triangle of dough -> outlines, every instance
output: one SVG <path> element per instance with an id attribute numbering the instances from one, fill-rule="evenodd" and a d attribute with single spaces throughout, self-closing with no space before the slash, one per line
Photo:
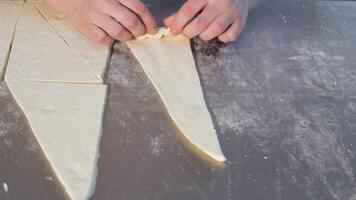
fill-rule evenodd
<path id="1" fill-rule="evenodd" d="M 78 29 L 63 15 L 50 7 L 45 1 L 41 0 L 35 0 L 34 2 L 36 6 L 49 23 L 58 33 L 66 42 L 72 49 L 91 70 L 102 79 L 103 79 L 106 68 L 107 61 L 110 49 L 106 46 L 99 45 L 90 40 L 90 39 L 78 31 Z"/>
<path id="2" fill-rule="evenodd" d="M 165 35 L 167 31 L 164 29 L 160 29 L 159 37 L 147 35 L 139 39 L 127 42 L 128 45 L 135 56 L 142 66 L 145 72 L 160 96 L 166 107 L 172 119 L 184 135 L 194 145 L 211 157 L 218 161 L 222 162 L 226 160 L 221 150 L 214 126 L 209 112 L 206 106 L 198 74 L 196 68 L 194 58 L 191 51 L 190 41 L 182 36 L 173 36 Z"/>
<path id="3" fill-rule="evenodd" d="M 5 79 L 12 80 L 26 80 L 37 81 L 60 82 L 96 83 L 101 83 L 101 78 L 96 76 L 96 74 L 83 63 L 80 59 L 57 33 L 40 14 L 33 4 L 31 0 L 25 2 L 23 11 L 17 25 L 13 46 L 5 76 Z"/>
<path id="4" fill-rule="evenodd" d="M 15 30 L 16 23 L 23 7 L 23 1 L 3 0 L 1 1 L 0 2 L 0 31 L 1 29 L 0 38 L 0 83 L 2 80 L 3 76 L 7 62 L 8 57 L 11 44 L 13 36 L 13 34 Z"/>
<path id="5" fill-rule="evenodd" d="M 33 132 L 52 167 L 64 186 L 69 195 L 72 199 L 79 200 L 87 199 L 93 191 L 95 184 L 97 169 L 98 148 L 100 142 L 103 112 L 106 98 L 106 85 L 88 84 L 48 83 L 21 81 L 7 81 L 7 84 L 14 98 L 25 114 L 31 127 Z"/>

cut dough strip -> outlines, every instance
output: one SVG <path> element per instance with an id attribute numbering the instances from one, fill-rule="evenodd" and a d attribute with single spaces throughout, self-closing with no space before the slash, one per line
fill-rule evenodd
<path id="1" fill-rule="evenodd" d="M 90 42 L 82 35 L 61 18 L 57 18 L 58 14 L 41 1 L 36 1 L 37 8 L 32 0 L 27 0 L 19 20 L 5 78 L 8 86 L 17 103 L 24 113 L 37 140 L 55 172 L 71 199 L 76 200 L 88 199 L 94 190 L 97 170 L 98 149 L 101 136 L 102 122 L 107 90 L 106 85 L 101 84 L 103 80 L 103 75 L 106 68 L 106 60 L 109 52 L 107 47 L 100 47 Z M 81 84 L 83 83 L 96 83 L 94 84 Z"/>
<path id="2" fill-rule="evenodd" d="M 74 25 L 70 23 L 68 19 L 62 14 L 56 11 L 49 6 L 45 1 L 41 0 L 34 0 L 35 5 L 48 22 L 58 33 L 78 56 L 86 66 L 88 66 L 101 80 L 103 83 L 103 78 L 106 70 L 106 66 L 109 53 L 109 47 L 100 45 L 98 45 L 81 33 L 78 30 Z"/>
<path id="3" fill-rule="evenodd" d="M 0 3 L 0 58 L 0 82 L 2 81 L 5 70 L 7 63 L 11 45 L 13 38 L 14 33 L 16 24 L 19 16 L 23 7 L 23 0 L 16 1 L 10 0 L 1 0 Z"/>
<path id="4" fill-rule="evenodd" d="M 107 90 L 105 85 L 89 84 L 47 83 L 23 81 L 11 81 L 7 80 L 7 84 L 13 96 L 27 118 L 32 130 L 51 165 L 60 180 L 63 184 L 70 197 L 74 200 L 81 200 L 88 199 L 94 190 L 97 171 L 98 148 L 100 143 L 102 124 L 102 120 Z"/>
<path id="5" fill-rule="evenodd" d="M 161 29 L 156 36 L 147 35 L 136 40 L 126 42 L 135 56 L 142 66 L 145 72 L 160 96 L 173 120 L 184 135 L 190 142 L 215 160 L 222 162 L 226 160 L 221 150 L 214 126 L 209 112 L 206 106 L 194 60 L 191 50 L 189 40 L 182 36 L 173 36 L 168 34 L 167 29 Z"/>
<path id="6" fill-rule="evenodd" d="M 46 21 L 37 10 L 34 6 L 31 0 L 27 0 L 17 26 L 13 46 L 5 76 L 5 79 L 10 80 L 24 80 L 35 81 L 85 83 L 100 83 L 103 81 L 91 70 L 90 70 L 63 40 L 57 33 Z"/>

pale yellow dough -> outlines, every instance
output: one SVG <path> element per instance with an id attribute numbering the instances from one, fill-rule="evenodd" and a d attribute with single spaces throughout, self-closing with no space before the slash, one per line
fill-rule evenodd
<path id="1" fill-rule="evenodd" d="M 0 0 L 0 83 L 2 80 L 3 76 L 6 66 L 5 67 L 7 60 L 8 57 L 11 44 L 13 38 L 13 34 L 15 30 L 15 26 L 22 9 L 23 5 L 23 1 L 21 0 L 16 1 L 12 0 Z"/>
<path id="2" fill-rule="evenodd" d="M 71 199 L 76 200 L 81 200 L 88 199 L 94 190 L 97 171 L 97 161 L 99 154 L 98 149 L 101 137 L 102 121 L 107 89 L 105 85 L 89 84 L 53 83 L 34 82 L 24 81 L 7 81 L 7 85 L 16 101 L 25 114 L 30 126 L 40 145 L 56 174 L 64 186 Z"/>
<path id="3" fill-rule="evenodd" d="M 88 199 L 95 189 L 99 143 L 101 138 L 102 123 L 107 87 L 102 84 L 108 53 L 108 47 L 101 47 L 88 40 L 56 12 L 51 9 L 42 1 L 27 0 L 18 22 L 5 78 L 8 86 L 17 103 L 24 113 L 35 136 L 56 174 L 72 200 L 83 200 Z"/>
<path id="4" fill-rule="evenodd" d="M 171 36 L 166 29 L 161 29 L 156 36 L 147 35 L 135 40 L 126 42 L 135 56 L 142 66 L 145 72 L 160 96 L 166 107 L 171 117 L 186 138 L 197 147 L 215 160 L 222 162 L 226 160 L 221 150 L 217 136 L 212 121 L 209 111 L 207 109 L 191 49 L 189 39 L 182 36 Z"/>
<path id="5" fill-rule="evenodd" d="M 82 61 L 81 57 L 76 54 L 66 43 L 63 39 L 48 23 L 35 7 L 32 1 L 30 0 L 25 2 L 24 8 L 17 25 L 14 42 L 6 72 L 5 79 L 10 80 L 26 80 L 35 81 L 58 82 L 96 83 L 101 83 L 102 79 L 89 67 Z"/>
<path id="6" fill-rule="evenodd" d="M 78 28 L 73 25 L 68 19 L 67 17 L 51 8 L 44 0 L 35 0 L 34 2 L 41 14 L 45 17 L 48 22 L 58 33 L 66 42 L 75 53 L 80 57 L 84 64 L 90 68 L 102 81 L 106 70 L 107 59 L 108 59 L 110 47 L 97 44 L 84 35 L 78 31 Z"/>

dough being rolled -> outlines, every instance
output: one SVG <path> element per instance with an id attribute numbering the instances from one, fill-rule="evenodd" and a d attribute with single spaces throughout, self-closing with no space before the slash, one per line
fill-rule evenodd
<path id="1" fill-rule="evenodd" d="M 206 106 L 199 78 L 192 53 L 189 40 L 182 36 L 172 36 L 167 29 L 161 29 L 157 35 L 146 35 L 136 40 L 127 42 L 128 45 L 154 86 L 165 105 L 169 114 L 179 129 L 190 142 L 215 160 L 222 162 L 226 160 L 221 150 L 214 126 L 209 112 Z"/>

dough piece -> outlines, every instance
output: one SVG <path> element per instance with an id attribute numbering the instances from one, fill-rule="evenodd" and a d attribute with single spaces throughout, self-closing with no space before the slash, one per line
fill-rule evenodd
<path id="1" fill-rule="evenodd" d="M 16 30 L 14 42 L 5 77 L 8 80 L 26 80 L 37 81 L 60 82 L 96 83 L 101 83 L 101 78 L 96 76 L 96 74 L 83 63 L 80 58 L 65 42 L 40 14 L 34 6 L 31 0 L 25 1 L 24 9 L 18 22 Z"/>
<path id="2" fill-rule="evenodd" d="M 71 199 L 76 200 L 81 200 L 88 199 L 94 190 L 97 171 L 97 161 L 99 154 L 98 149 L 101 135 L 102 121 L 107 89 L 105 85 L 89 84 L 47 83 L 23 81 L 7 81 L 8 86 L 14 98 L 25 114 L 34 134 L 51 165 L 60 180 L 63 184 Z"/>
<path id="3" fill-rule="evenodd" d="M 126 42 L 135 56 L 142 66 L 145 72 L 163 101 L 171 117 L 183 134 L 194 145 L 211 157 L 218 161 L 222 162 L 226 160 L 221 150 L 209 111 L 207 110 L 194 60 L 190 46 L 190 41 L 186 38 L 182 36 L 172 36 L 168 34 L 167 29 L 161 29 L 159 33 L 155 36 L 147 35 L 135 40 Z"/>
<path id="4" fill-rule="evenodd" d="M 15 30 L 16 23 L 23 7 L 23 1 L 3 0 L 1 0 L 0 3 L 0 81 L 1 83 L 3 77 L 6 66 L 10 48 L 12 42 L 13 36 L 13 34 Z"/>
<path id="5" fill-rule="evenodd" d="M 36 6 L 40 12 L 46 19 L 49 23 L 58 33 L 66 42 L 72 49 L 90 69 L 94 71 L 97 76 L 101 78 L 102 82 L 106 69 L 107 60 L 109 53 L 109 47 L 101 45 L 98 45 L 92 41 L 87 37 L 78 31 L 78 28 L 73 25 L 69 21 L 65 16 L 51 8 L 45 1 L 41 0 L 35 0 L 34 2 Z"/>

